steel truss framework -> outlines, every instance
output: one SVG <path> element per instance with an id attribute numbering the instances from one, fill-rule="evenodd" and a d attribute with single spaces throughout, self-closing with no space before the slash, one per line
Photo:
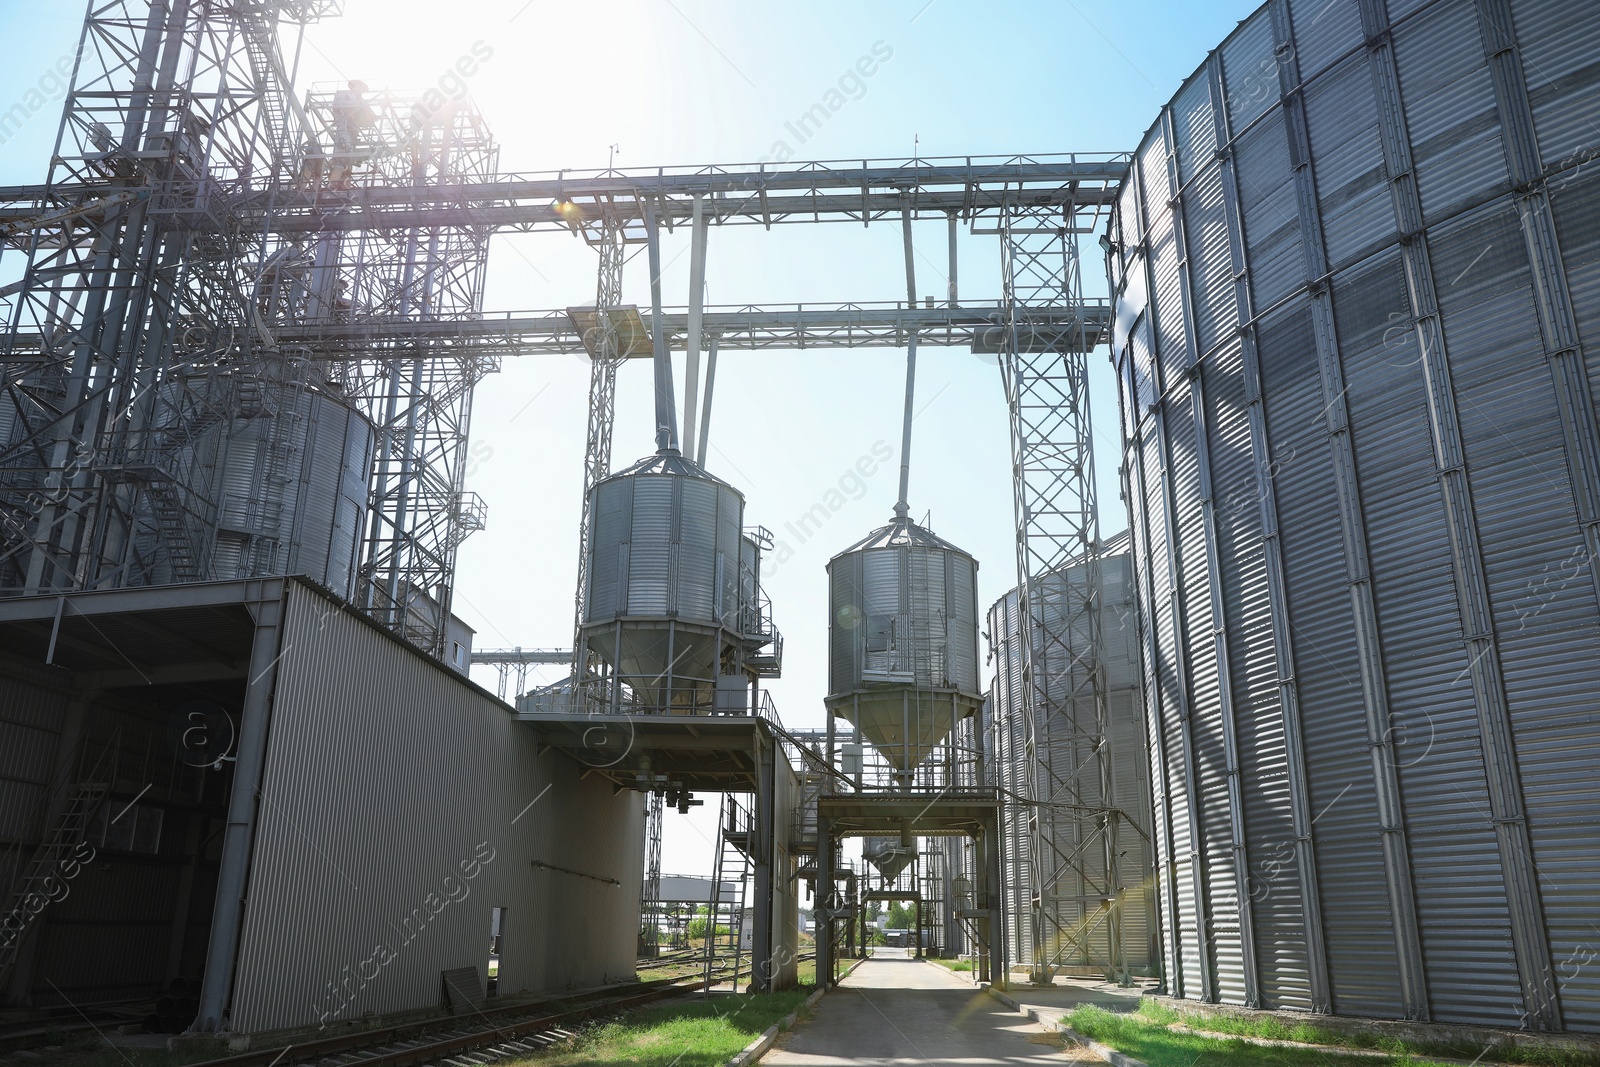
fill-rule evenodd
<path id="1" fill-rule="evenodd" d="M 524 649 L 519 647 L 508 649 L 474 649 L 470 655 L 470 664 L 475 665 L 487 665 L 495 667 L 497 672 L 497 695 L 502 701 L 507 698 L 508 688 L 513 699 L 521 696 L 526 690 L 527 676 L 531 667 L 538 665 L 571 664 L 572 654 L 569 649 Z M 510 681 L 514 675 L 515 683 Z"/>
<path id="2" fill-rule="evenodd" d="M 1121 154 L 856 161 L 519 175 L 498 173 L 494 145 L 470 109 L 438 113 L 396 96 L 367 97 L 370 116 L 351 121 L 351 102 L 323 92 L 295 97 L 299 42 L 306 23 L 339 12 L 336 0 L 217 5 L 188 0 L 113 0 L 91 7 L 47 184 L 0 191 L 0 248 L 23 252 L 21 280 L 0 290 L 2 394 L 0 398 L 0 587 L 13 593 L 102 588 L 209 576 L 219 522 L 218 447 L 241 418 L 274 420 L 250 494 L 270 504 L 296 454 L 291 412 L 311 393 L 353 407 L 373 425 L 376 451 L 355 601 L 427 650 L 442 651 L 457 547 L 483 516 L 461 485 L 473 387 L 502 354 L 587 348 L 593 356 L 584 492 L 609 471 L 619 335 L 607 313 L 597 347 L 568 324 L 486 319 L 480 308 L 489 236 L 500 232 L 570 232 L 599 251 L 598 309 L 620 308 L 623 245 L 641 240 L 647 215 L 670 230 L 701 210 L 712 225 L 951 219 L 1002 239 L 1003 301 L 969 320 L 953 299 L 945 309 L 740 309 L 704 327 L 724 348 L 902 343 L 908 332 L 1000 352 L 1010 410 L 1020 578 L 1036 637 L 1025 669 L 1034 699 L 1026 746 L 1038 974 L 1068 945 L 1091 895 L 1114 917 L 1117 893 L 1103 684 L 1096 669 L 1098 582 L 1058 605 L 1042 603 L 1033 582 L 1097 544 L 1085 369 L 1086 354 L 1103 328 L 1080 295 L 1076 235 L 1095 231 L 1128 164 Z M 283 539 L 266 510 L 248 529 L 254 573 L 270 570 Z M 1098 851 L 1061 848 L 1057 822 L 1099 810 Z M 1093 722 L 1074 720 L 1071 708 L 1093 707 Z"/>
<path id="3" fill-rule="evenodd" d="M 90 9 L 48 183 L 34 191 L 31 221 L 0 230 L 26 256 L 21 279 L 1 292 L 8 329 L 0 342 L 5 394 L 0 400 L 0 509 L 5 528 L 0 588 L 25 593 L 277 573 L 284 565 L 294 479 L 305 458 L 306 396 L 314 393 L 356 410 L 373 428 L 375 458 L 356 581 L 339 591 L 427 651 L 442 652 L 457 544 L 482 522 L 482 507 L 461 492 L 473 384 L 495 366 L 492 353 L 450 350 L 433 338 L 377 335 L 327 361 L 316 339 L 291 339 L 278 332 L 369 317 L 423 321 L 473 318 L 480 310 L 488 231 L 459 226 L 408 226 L 379 230 L 349 218 L 342 186 L 411 188 L 484 181 L 496 168 L 496 150 L 475 114 L 460 108 L 437 114 L 391 93 L 369 97 L 353 121 L 350 104 L 327 92 L 295 98 L 292 79 L 305 22 L 337 13 L 337 3 L 308 0 L 226 6 L 122 0 Z M 266 420 L 249 484 L 226 487 L 249 507 L 230 513 L 219 474 L 237 428 L 252 419 Z M 293 232 L 275 225 L 280 201 L 337 225 Z M 224 564 L 218 536 L 244 543 Z"/>
<path id="4" fill-rule="evenodd" d="M 1001 229 L 1002 273 L 1009 330 L 1002 368 L 1010 416 L 1018 578 L 1032 639 L 1024 642 L 1023 781 L 1026 803 L 1009 805 L 1008 822 L 1023 825 L 1027 856 L 1024 882 L 1031 914 L 1030 979 L 1047 982 L 1059 964 L 1100 966 L 1113 978 L 1125 973 L 1119 924 L 1122 887 L 1118 883 L 1118 829 L 1101 632 L 1101 587 L 1097 554 L 1099 538 L 1086 362 L 1096 336 L 1083 317 L 1044 351 L 1030 345 L 1029 317 L 1040 307 L 1083 309 L 1077 233 L 1099 229 L 1098 205 L 1036 206 L 1020 202 L 1006 209 Z M 1086 572 L 1082 583 L 1046 580 L 1080 561 Z"/>
<path id="5" fill-rule="evenodd" d="M 1128 162 L 1124 154 L 1100 153 L 801 162 L 796 163 L 504 174 L 489 179 L 417 189 L 373 187 L 351 189 L 340 194 L 349 210 L 342 219 L 328 220 L 316 197 L 287 193 L 239 201 L 233 208 L 240 219 L 282 232 L 319 232 L 331 226 L 363 229 L 434 225 L 465 225 L 517 232 L 563 231 L 591 236 L 610 218 L 636 232 L 642 227 L 648 202 L 668 232 L 692 219 L 694 196 L 702 196 L 702 209 L 712 225 L 898 221 L 908 207 L 914 219 L 994 219 L 1021 189 L 1035 206 L 1067 203 L 1109 207 Z M 0 230 L 48 211 L 52 200 L 40 187 L 0 188 Z M 198 225 L 201 212 L 178 209 Z M 78 209 L 93 212 L 94 205 L 80 202 Z"/>
<path id="6" fill-rule="evenodd" d="M 42 342 L 30 374 L 6 374 L 3 510 L 8 534 L 0 583 L 14 591 L 34 592 L 197 576 L 207 562 L 192 533 L 216 508 L 193 439 L 237 409 L 274 408 L 299 385 L 297 370 L 284 364 L 228 365 L 247 324 L 245 265 L 260 258 L 257 237 L 232 225 L 215 202 L 254 170 L 273 168 L 287 129 L 279 70 L 279 11 L 265 7 L 210 20 L 193 14 L 191 6 L 121 2 L 91 8 L 85 23 L 43 205 L 69 214 L 92 187 L 107 208 L 30 230 L 22 283 L 9 289 L 10 338 L 29 326 Z M 204 235 L 164 225 L 159 213 L 179 203 L 205 212 L 214 222 Z M 289 21 L 325 13 L 302 5 L 281 14 Z"/>
<path id="7" fill-rule="evenodd" d="M 618 325 L 612 311 L 621 305 L 622 271 L 630 238 L 620 215 L 610 212 L 603 217 L 596 233 L 590 230 L 599 258 L 596 295 L 597 327 L 592 358 L 579 532 L 577 576 L 574 603 L 573 680 L 575 693 L 591 672 L 580 633 L 588 578 L 588 546 L 591 524 L 590 501 L 592 488 L 610 473 L 615 402 L 616 371 L 624 355 Z M 653 827 L 659 836 L 659 821 Z"/>

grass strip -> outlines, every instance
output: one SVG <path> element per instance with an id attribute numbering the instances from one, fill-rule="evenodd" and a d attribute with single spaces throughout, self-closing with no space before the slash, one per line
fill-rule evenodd
<path id="1" fill-rule="evenodd" d="M 1398 1056 L 1429 1056 L 1470 1061 L 1533 1065 L 1537 1067 L 1600 1067 L 1600 1055 L 1548 1045 L 1484 1046 L 1467 1043 L 1403 1039 L 1375 1032 L 1354 1034 L 1330 1029 L 1307 1022 L 1290 1023 L 1270 1016 L 1249 1016 L 1218 1012 L 1179 1012 L 1150 1000 L 1142 1000 L 1139 1010 L 1140 1015 L 1169 1024 L 1177 1022 L 1208 1033 L 1381 1051 Z"/>
<path id="2" fill-rule="evenodd" d="M 1077 1009 L 1064 1020 L 1080 1033 L 1158 1067 L 1199 1063 L 1311 1065 L 1335 1060 L 1342 1064 L 1382 1067 L 1388 1063 L 1419 1067 L 1438 1063 L 1440 1059 L 1532 1065 L 1536 1067 L 1598 1067 L 1600 1058 L 1590 1053 L 1542 1045 L 1517 1047 L 1493 1046 L 1489 1048 L 1448 1042 L 1405 1040 L 1374 1032 L 1350 1034 L 1307 1023 L 1290 1023 L 1268 1016 L 1245 1016 L 1218 1012 L 1180 1011 L 1146 998 L 1134 1013 L 1116 1014 L 1091 1005 Z M 1376 1052 L 1383 1055 L 1330 1055 L 1326 1047 Z M 1305 1048 L 1254 1045 L 1247 1038 L 1302 1044 Z"/>
<path id="3" fill-rule="evenodd" d="M 962 972 L 970 972 L 974 969 L 971 960 L 934 958 L 935 957 L 926 957 L 932 961 L 953 971 Z"/>
<path id="4" fill-rule="evenodd" d="M 796 990 L 760 995 L 731 995 L 640 1010 L 620 1019 L 583 1028 L 574 1039 L 539 1055 L 502 1062 L 540 1067 L 588 1067 L 592 1065 L 626 1065 L 633 1067 L 720 1067 L 769 1027 L 797 1009 L 813 989 L 803 987 Z"/>
<path id="5" fill-rule="evenodd" d="M 1113 1013 L 1092 1005 L 1076 1009 L 1064 1019 L 1076 1032 L 1140 1060 L 1151 1067 L 1317 1067 L 1384 1067 L 1391 1064 L 1403 1064 L 1409 1067 L 1434 1067 L 1427 1061 L 1405 1056 L 1342 1055 L 1321 1049 L 1254 1045 L 1241 1036 L 1212 1036 L 1171 1029 L 1179 1014 L 1144 1001 L 1135 1013 Z"/>

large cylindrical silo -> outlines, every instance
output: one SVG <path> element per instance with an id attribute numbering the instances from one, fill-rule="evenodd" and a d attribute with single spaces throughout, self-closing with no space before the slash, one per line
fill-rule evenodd
<path id="1" fill-rule="evenodd" d="M 1046 947 L 1056 969 L 1099 973 L 1114 963 L 1120 972 L 1149 975 L 1157 965 L 1157 917 L 1152 875 L 1154 855 L 1150 847 L 1151 801 L 1131 557 L 1125 532 L 1103 543 L 1097 558 L 1101 609 L 1101 648 L 1093 658 L 1105 685 L 1111 798 L 1104 798 L 1096 744 L 1098 724 L 1093 698 L 1073 697 L 1064 676 L 1055 672 L 1044 679 L 1047 698 L 1073 730 L 1041 733 L 1058 794 L 1081 806 L 1076 816 L 1050 820 L 1057 855 L 1075 857 L 1053 889 L 1051 927 L 1073 931 Z M 1024 676 L 1025 632 L 1032 636 L 1036 661 L 1046 661 L 1038 628 L 1027 627 L 1019 591 L 1013 588 L 990 608 L 988 630 L 996 669 L 991 689 L 990 756 L 997 783 L 1017 798 L 1030 795 L 1027 742 L 1028 685 Z M 1029 859 L 1031 844 L 1028 814 L 1023 806 L 1011 803 L 1003 808 L 1004 857 L 1010 958 L 1018 965 L 1035 960 Z M 1079 602 L 1090 570 L 1081 563 L 1034 581 L 1047 616 L 1065 603 Z M 1109 879 L 1103 835 L 1113 834 L 1116 869 Z M 1114 916 L 1103 902 L 1116 900 Z"/>
<path id="2" fill-rule="evenodd" d="M 589 542 L 588 581 L 580 638 L 585 648 L 607 666 L 616 685 L 610 698 L 638 710 L 686 713 L 747 709 L 746 691 L 755 677 L 770 675 L 757 649 L 775 647 L 776 633 L 759 592 L 760 544 L 742 530 L 744 500 L 738 491 L 672 449 L 665 449 L 595 484 L 591 494 L 592 531 Z"/>
<path id="3" fill-rule="evenodd" d="M 164 422 L 131 464 L 141 473 L 143 515 L 140 556 L 146 568 L 130 576 L 130 584 L 165 584 L 288 575 L 306 576 L 341 597 L 352 598 L 362 551 L 377 433 L 371 422 L 334 391 L 304 384 L 264 386 L 254 382 L 169 383 L 163 394 Z"/>
<path id="4" fill-rule="evenodd" d="M 219 580 L 278 574 L 306 575 L 346 599 L 353 595 L 369 504 L 368 496 L 377 432 L 365 417 L 335 396 L 319 391 L 307 391 L 288 399 L 275 414 L 235 420 L 223 435 L 217 458 L 218 513 L 216 542 L 209 570 Z"/>
<path id="5" fill-rule="evenodd" d="M 1119 199 L 1110 239 L 1127 488 L 1143 617 L 1166 983 L 1175 996 L 1250 1005 L 1541 1029 L 1600 1030 L 1600 969 L 1594 963 L 1600 800 L 1600 440 L 1594 398 L 1600 383 L 1600 133 L 1600 6 L 1550 0 L 1273 0 L 1240 26 L 1182 88 L 1143 140 Z"/>
<path id="6" fill-rule="evenodd" d="M 830 596 L 828 710 L 854 723 L 862 735 L 892 764 L 897 782 L 909 784 L 917 768 L 955 729 L 956 723 L 975 713 L 983 702 L 978 675 L 976 589 L 977 562 L 970 555 L 902 515 L 835 556 L 828 565 Z"/>

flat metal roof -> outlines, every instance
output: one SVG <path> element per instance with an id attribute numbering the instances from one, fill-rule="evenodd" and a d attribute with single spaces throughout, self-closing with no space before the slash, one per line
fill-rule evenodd
<path id="1" fill-rule="evenodd" d="M 562 750 L 583 765 L 623 786 L 633 786 L 640 776 L 664 775 L 696 792 L 723 791 L 755 791 L 760 746 L 777 746 L 777 736 L 765 719 L 753 716 L 708 716 L 559 713 L 518 715 L 518 721 L 538 733 L 544 745 Z"/>

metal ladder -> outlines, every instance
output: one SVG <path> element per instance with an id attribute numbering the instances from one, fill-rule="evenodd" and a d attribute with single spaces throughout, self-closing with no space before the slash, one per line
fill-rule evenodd
<path id="1" fill-rule="evenodd" d="M 148 497 L 160 540 L 166 550 L 171 571 L 171 581 L 179 583 L 197 581 L 200 577 L 201 565 L 200 556 L 195 544 L 195 531 L 188 520 L 188 514 L 182 499 L 182 491 L 164 476 L 157 476 L 147 484 Z"/>
<path id="2" fill-rule="evenodd" d="M 283 173 L 285 153 L 295 147 L 287 144 L 288 127 L 285 104 L 281 95 L 286 91 L 278 76 L 276 32 L 268 9 L 244 12 L 240 19 L 240 29 L 258 94 L 258 103 L 266 120 L 263 128 L 276 136 L 277 143 L 267 145 L 276 173 Z"/>
<path id="3" fill-rule="evenodd" d="M 278 559 L 282 546 L 289 541 L 293 532 L 282 529 L 286 502 L 291 496 L 290 486 L 298 482 L 304 457 L 304 445 L 310 429 L 301 405 L 306 389 L 306 366 L 297 361 L 284 367 L 281 380 L 263 384 L 258 416 L 269 420 L 259 442 L 262 452 L 257 474 L 258 482 L 250 504 L 250 572 L 252 576 L 272 573 L 290 561 Z"/>
<path id="4" fill-rule="evenodd" d="M 7 897 L 5 910 L 0 919 L 0 978 L 6 976 L 17 961 L 26 932 L 52 898 L 46 890 L 46 882 L 65 868 L 65 862 L 85 839 L 92 821 L 110 792 L 116 755 L 120 747 L 120 730 L 112 743 L 103 748 L 91 772 L 74 785 L 66 805 L 32 855 L 22 876 Z"/>
<path id="5" fill-rule="evenodd" d="M 736 992 L 741 971 L 743 918 L 745 909 L 746 884 L 751 868 L 749 853 L 753 820 L 749 809 L 740 802 L 737 794 L 724 794 L 716 854 L 710 890 L 704 971 L 704 991 L 710 993 L 716 961 L 718 917 L 722 906 L 732 904 L 728 927 L 734 966 L 732 982 Z M 731 899 L 723 899 L 724 879 L 731 880 Z"/>

